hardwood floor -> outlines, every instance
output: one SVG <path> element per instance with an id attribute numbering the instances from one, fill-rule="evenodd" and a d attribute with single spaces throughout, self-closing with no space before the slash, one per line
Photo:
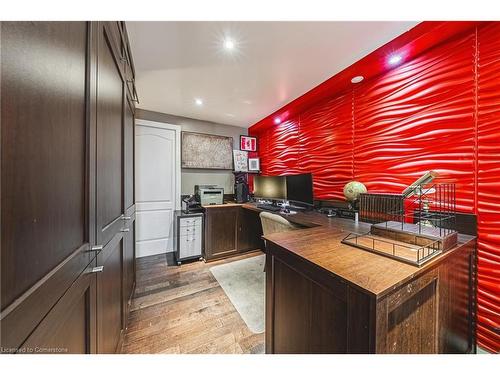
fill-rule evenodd
<path id="1" fill-rule="evenodd" d="M 169 265 L 165 255 L 157 255 L 137 259 L 137 285 L 130 312 L 128 328 L 125 335 L 121 353 L 264 353 L 264 333 L 254 334 L 250 331 L 222 289 L 209 270 L 212 266 L 258 255 L 260 251 L 210 263 L 197 261 L 179 266 Z"/>

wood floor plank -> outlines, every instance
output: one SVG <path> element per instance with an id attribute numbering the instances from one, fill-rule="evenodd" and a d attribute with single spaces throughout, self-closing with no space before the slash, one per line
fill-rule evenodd
<path id="1" fill-rule="evenodd" d="M 258 252 L 209 263 L 196 261 L 179 266 L 168 265 L 166 255 L 157 255 L 138 259 L 136 267 L 137 273 L 137 284 L 122 348 L 122 353 L 160 353 L 167 354 L 196 353 L 200 354 L 213 353 L 235 354 L 252 353 L 264 353 L 264 333 L 255 334 L 250 331 L 222 289 L 209 270 L 212 266 L 258 255 Z"/>

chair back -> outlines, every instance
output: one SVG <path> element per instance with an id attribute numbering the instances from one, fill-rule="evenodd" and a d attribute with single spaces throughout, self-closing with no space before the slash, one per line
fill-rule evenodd
<path id="1" fill-rule="evenodd" d="M 263 232 L 264 235 L 268 235 L 273 233 L 289 231 L 294 230 L 299 228 L 299 226 L 295 225 L 287 220 L 281 216 L 268 212 L 261 212 L 259 216 L 261 220 Z"/>

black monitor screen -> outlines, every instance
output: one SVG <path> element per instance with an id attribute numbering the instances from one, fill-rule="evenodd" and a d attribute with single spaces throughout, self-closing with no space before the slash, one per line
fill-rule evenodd
<path id="1" fill-rule="evenodd" d="M 284 176 L 254 176 L 254 196 L 258 198 L 273 199 L 286 199 L 286 180 Z"/>
<path id="2" fill-rule="evenodd" d="M 313 205 L 313 183 L 312 176 L 309 172 L 308 174 L 290 175 L 286 176 L 286 180 L 287 200 L 297 202 Z"/>

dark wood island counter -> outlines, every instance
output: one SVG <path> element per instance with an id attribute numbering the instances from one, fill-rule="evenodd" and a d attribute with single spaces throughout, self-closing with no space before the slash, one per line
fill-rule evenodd
<path id="1" fill-rule="evenodd" d="M 457 246 L 436 257 L 421 267 L 414 266 L 341 243 L 342 239 L 351 232 L 362 233 L 369 231 L 369 224 L 359 223 L 346 219 L 330 218 L 314 212 L 285 215 L 288 220 L 302 225 L 307 228 L 294 231 L 266 236 L 266 353 L 466 353 L 475 351 L 474 329 L 475 287 L 473 280 L 476 241 L 475 237 L 460 234 Z M 254 205 L 248 204 L 242 206 L 249 210 L 258 210 Z"/>

